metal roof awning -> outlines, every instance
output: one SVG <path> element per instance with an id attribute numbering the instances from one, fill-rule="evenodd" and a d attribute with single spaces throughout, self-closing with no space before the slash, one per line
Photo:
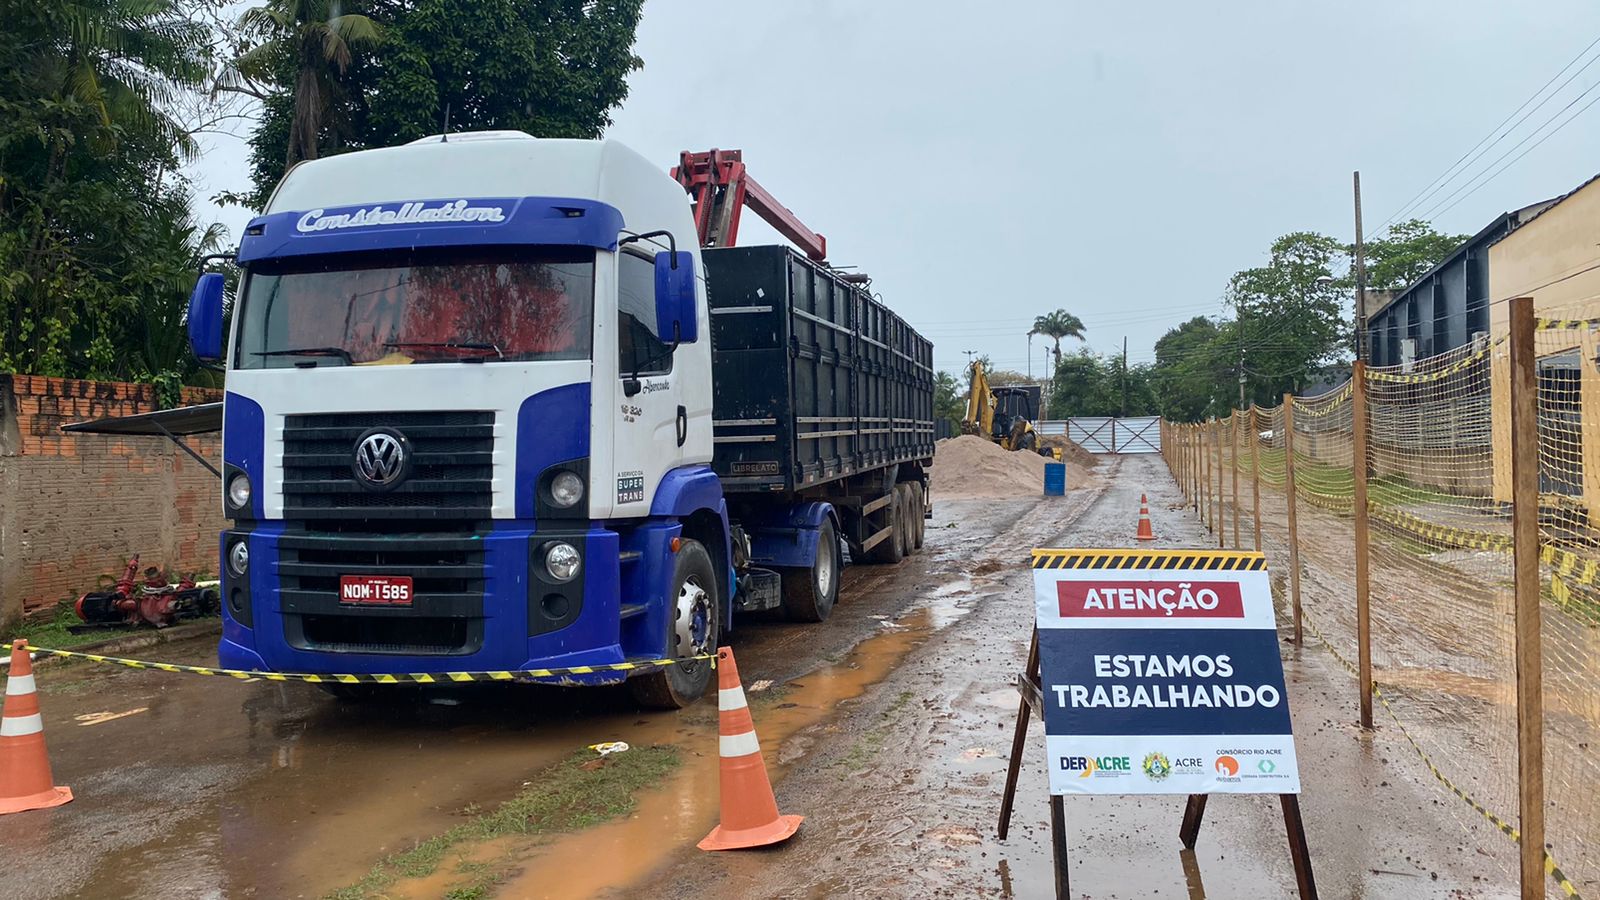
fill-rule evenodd
<path id="1" fill-rule="evenodd" d="M 61 429 L 65 433 L 128 436 L 158 436 L 167 438 L 219 478 L 221 474 L 213 464 L 202 457 L 180 439 L 185 436 L 218 432 L 222 429 L 223 403 L 215 402 L 148 413 L 110 417 L 64 425 Z"/>

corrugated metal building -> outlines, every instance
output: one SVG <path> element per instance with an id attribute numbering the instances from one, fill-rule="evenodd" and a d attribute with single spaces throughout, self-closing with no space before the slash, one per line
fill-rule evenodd
<path id="1" fill-rule="evenodd" d="M 1449 351 L 1469 343 L 1475 333 L 1490 331 L 1489 246 L 1536 216 L 1555 201 L 1547 200 L 1500 215 L 1427 273 L 1368 315 L 1367 330 L 1372 366 L 1391 366 Z"/>

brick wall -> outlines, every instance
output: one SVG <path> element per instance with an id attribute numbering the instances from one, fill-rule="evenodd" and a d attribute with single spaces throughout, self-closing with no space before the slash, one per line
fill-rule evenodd
<path id="1" fill-rule="evenodd" d="M 61 600 L 95 588 L 101 575 L 119 574 L 128 556 L 139 552 L 143 564 L 214 574 L 217 567 L 217 534 L 224 526 L 217 478 L 164 437 L 122 437 L 62 434 L 60 425 L 96 418 L 154 411 L 160 407 L 153 386 L 0 374 L 0 627 L 24 614 L 42 610 Z M 220 435 L 184 438 L 202 456 L 220 467 Z M 184 405 L 220 400 L 221 391 L 184 388 Z"/>

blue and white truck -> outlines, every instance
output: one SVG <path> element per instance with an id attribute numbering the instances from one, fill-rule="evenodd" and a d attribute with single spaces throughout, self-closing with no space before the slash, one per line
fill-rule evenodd
<path id="1" fill-rule="evenodd" d="M 244 233 L 235 260 L 241 272 L 225 336 L 222 276 L 202 275 L 190 304 L 189 333 L 196 356 L 224 364 L 222 493 L 230 528 L 220 535 L 224 666 L 305 673 L 512 672 L 682 658 L 685 663 L 568 675 L 568 683 L 629 682 L 642 704 L 672 708 L 692 703 L 708 686 L 711 654 L 741 613 L 782 608 L 793 619 L 822 621 L 834 606 L 844 559 L 892 563 L 921 546 L 934 441 L 932 346 L 850 276 L 783 246 L 701 248 L 704 221 L 682 183 L 616 141 L 541 140 L 519 133 L 456 134 L 305 162 L 291 169 Z M 370 685 L 329 685 L 350 695 Z"/>

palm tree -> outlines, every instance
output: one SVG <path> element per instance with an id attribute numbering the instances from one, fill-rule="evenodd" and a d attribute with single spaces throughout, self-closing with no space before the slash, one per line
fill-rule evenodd
<path id="1" fill-rule="evenodd" d="M 1084 325 L 1079 318 L 1063 309 L 1059 309 L 1036 318 L 1030 333 L 1042 334 L 1053 339 L 1055 364 L 1059 367 L 1061 355 L 1060 342 L 1063 337 L 1072 337 L 1083 341 Z"/>
<path id="2" fill-rule="evenodd" d="M 89 111 L 102 130 L 91 138 L 108 153 L 120 135 L 147 137 L 189 158 L 196 146 L 169 112 L 181 92 L 200 86 L 206 74 L 208 48 L 203 27 L 190 21 L 172 0 L 126 3 L 113 0 L 81 0 L 46 4 L 0 3 L 0 19 L 16 25 L 25 50 L 17 63 L 19 77 L 45 87 L 55 104 L 74 104 Z M 52 170 L 61 159 L 66 142 L 52 135 Z"/>
<path id="3" fill-rule="evenodd" d="M 335 87 L 335 79 L 345 73 L 352 61 L 352 48 L 371 47 L 382 41 L 382 30 L 369 16 L 342 13 L 339 0 L 269 0 L 264 5 L 247 10 L 240 18 L 239 30 L 259 43 L 236 58 L 218 79 L 218 89 L 251 91 L 247 85 L 276 83 L 289 85 L 293 102 L 285 160 L 287 166 L 318 157 L 318 141 Z"/>

